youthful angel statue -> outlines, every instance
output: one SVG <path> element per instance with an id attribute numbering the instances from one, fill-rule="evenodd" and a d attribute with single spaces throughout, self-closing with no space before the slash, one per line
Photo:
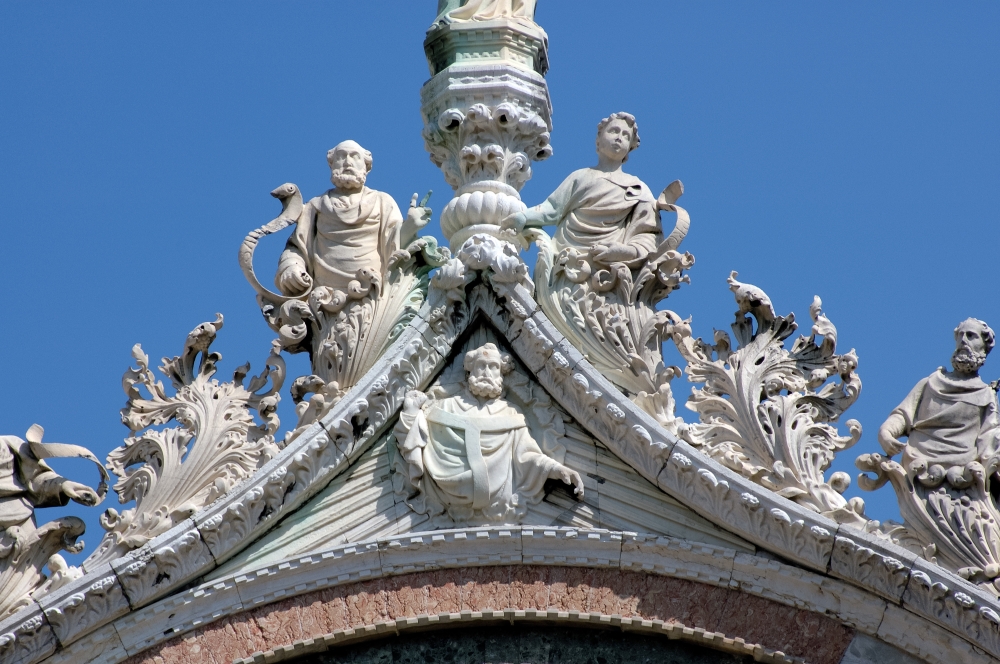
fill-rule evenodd
<path id="1" fill-rule="evenodd" d="M 640 142 L 637 123 L 633 115 L 619 111 L 600 121 L 597 131 L 597 165 L 572 172 L 543 203 L 504 219 L 501 226 L 539 244 L 540 252 L 535 274 L 539 303 L 554 325 L 607 376 L 666 427 L 675 431 L 681 422 L 675 416 L 669 381 L 681 372 L 675 367 L 665 367 L 660 349 L 675 313 L 656 310 L 656 304 L 689 278 L 682 273 L 694 264 L 693 255 L 676 251 L 689 229 L 688 212 L 674 204 L 683 192 L 681 181 L 673 181 L 657 198 L 641 179 L 623 171 L 623 166 Z M 677 223 L 665 239 L 659 216 L 660 211 L 677 212 Z M 552 238 L 537 228 L 556 226 Z"/>

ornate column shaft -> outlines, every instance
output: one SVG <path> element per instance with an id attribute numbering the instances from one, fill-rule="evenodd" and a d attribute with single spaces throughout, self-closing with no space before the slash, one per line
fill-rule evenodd
<path id="1" fill-rule="evenodd" d="M 456 194 L 441 213 L 441 228 L 453 251 L 475 233 L 498 234 L 500 221 L 508 215 L 525 209 L 518 192 L 531 175 L 531 163 L 551 156 L 550 138 L 552 109 L 544 74 L 547 70 L 547 35 L 536 23 L 520 16 L 487 19 L 448 19 L 436 22 L 428 31 L 424 46 L 432 78 L 421 88 L 425 146 L 433 162 L 440 167 Z"/>

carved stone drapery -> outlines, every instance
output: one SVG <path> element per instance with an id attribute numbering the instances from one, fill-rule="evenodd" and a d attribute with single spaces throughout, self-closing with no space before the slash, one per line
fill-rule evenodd
<path id="1" fill-rule="evenodd" d="M 473 524 L 520 524 L 530 507 L 544 498 L 544 482 L 551 477 L 574 485 L 577 497 L 583 498 L 583 484 L 579 473 L 564 466 L 565 447 L 560 443 L 565 424 L 546 393 L 515 368 L 514 360 L 491 342 L 476 342 L 472 350 L 460 355 L 453 366 L 427 392 L 409 391 L 394 431 L 399 453 L 395 458 L 397 491 L 417 513 L 428 514 L 437 528 Z"/>
<path id="2" fill-rule="evenodd" d="M 994 344 L 994 333 L 984 322 L 969 318 L 955 329 L 957 348 L 952 358 L 953 372 L 941 369 L 920 381 L 880 428 L 878 440 L 887 454 L 864 454 L 855 461 L 859 469 L 873 474 L 859 476 L 859 486 L 872 492 L 890 482 L 896 494 L 904 524 L 874 522 L 869 529 L 983 586 L 994 594 L 1000 594 L 1000 512 L 995 501 L 996 476 L 1000 468 L 1000 425 L 995 389 L 978 378 L 978 371 Z M 899 462 L 890 458 L 899 453 L 903 453 Z"/>
<path id="3" fill-rule="evenodd" d="M 221 496 L 260 467 L 279 450 L 273 437 L 279 425 L 276 409 L 285 369 L 278 344 L 274 343 L 264 371 L 244 385 L 250 364 L 237 368 L 232 382 L 221 383 L 213 379 L 221 355 L 208 351 L 224 321 L 220 314 L 215 322 L 199 324 L 188 336 L 181 355 L 163 361 L 160 371 L 170 379 L 177 393 L 171 397 L 149 367 L 149 359 L 138 344 L 132 350 L 138 367 L 125 373 L 122 383 L 129 401 L 122 411 L 122 421 L 134 434 L 108 455 L 108 466 L 119 479 L 114 488 L 123 504 L 135 500 L 137 505 L 121 513 L 109 508 L 100 520 L 107 532 L 97 549 L 83 564 L 90 569 L 124 555 L 174 527 Z M 180 426 L 158 429 L 150 428 L 175 420 Z M 255 410 L 264 422 L 257 426 L 249 410 Z M 149 394 L 147 399 L 140 391 L 141 387 Z"/>
<path id="4" fill-rule="evenodd" d="M 695 263 L 693 255 L 677 251 L 691 224 L 687 211 L 674 204 L 684 191 L 680 181 L 673 182 L 656 199 L 641 180 L 622 171 L 628 152 L 639 146 L 636 118 L 626 113 L 614 113 L 598 125 L 598 166 L 574 171 L 544 203 L 504 220 L 505 227 L 522 232 L 524 241 L 533 241 L 540 247 L 535 272 L 537 300 L 554 325 L 613 382 L 668 430 L 677 435 L 682 423 L 675 415 L 670 381 L 681 373 L 678 368 L 665 366 L 661 347 L 666 338 L 664 331 L 675 313 L 657 310 L 657 305 L 689 278 L 683 273 Z M 676 225 L 665 239 L 659 217 L 662 211 L 677 212 Z M 557 226 L 552 237 L 537 227 Z"/>
<path id="5" fill-rule="evenodd" d="M 811 336 L 800 336 L 788 350 L 783 343 L 797 328 L 793 315 L 776 316 L 768 296 L 757 287 L 737 281 L 735 272 L 727 279 L 739 307 L 732 328 L 738 344 L 734 350 L 728 333 L 716 331 L 713 345 L 692 337 L 690 322 L 675 318 L 669 327 L 673 340 L 687 363 L 686 371 L 691 382 L 703 384 L 689 399 L 686 407 L 698 413 L 701 422 L 689 425 L 683 437 L 692 445 L 740 474 L 805 507 L 838 521 L 860 527 L 867 521 L 863 514 L 864 504 L 857 497 L 849 502 L 841 495 L 851 481 L 845 472 L 834 473 L 828 482 L 824 475 L 836 453 L 857 443 L 862 429 L 856 420 L 847 420 L 849 435 L 842 437 L 833 425 L 860 395 L 861 381 L 854 372 L 858 360 L 853 350 L 843 355 L 836 354 L 837 330 L 822 312 L 820 299 L 816 296 L 809 310 L 813 321 Z"/>
<path id="6" fill-rule="evenodd" d="M 0 436 L 0 620 L 29 604 L 32 592 L 47 592 L 58 588 L 82 574 L 79 569 L 68 567 L 59 552 L 79 553 L 85 544 L 77 539 L 86 530 L 83 521 L 76 517 L 62 517 L 40 526 L 36 525 L 35 508 L 65 505 L 70 500 L 90 506 L 100 503 L 106 494 L 108 475 L 95 457 L 85 448 L 72 445 L 42 442 L 43 429 L 36 424 L 31 427 L 23 439 L 13 436 Z M 101 481 L 97 490 L 69 480 L 55 473 L 45 460 L 52 458 L 82 458 L 94 462 L 101 472 Z M 42 570 L 47 565 L 50 573 L 48 579 Z"/>
<path id="7" fill-rule="evenodd" d="M 290 387 L 300 421 L 288 437 L 294 437 L 338 401 L 361 378 L 410 321 L 425 298 L 430 271 L 448 260 L 448 250 L 439 250 L 435 237 L 415 238 L 417 231 L 427 223 L 432 212 L 414 196 L 404 218 L 390 195 L 365 187 L 373 156 L 354 141 L 342 141 L 327 154 L 334 188 L 304 204 L 297 185 L 286 183 L 271 193 L 284 204 L 280 216 L 246 236 L 238 255 L 245 276 L 258 294 L 258 303 L 269 326 L 277 333 L 280 348 L 291 353 L 308 352 L 313 373 L 297 378 Z M 282 293 L 275 293 L 261 285 L 253 270 L 253 253 L 260 238 L 294 224 L 295 228 L 282 254 L 275 281 Z"/>

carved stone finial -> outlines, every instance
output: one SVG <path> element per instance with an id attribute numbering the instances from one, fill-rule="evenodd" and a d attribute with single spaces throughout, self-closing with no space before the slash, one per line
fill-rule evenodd
<path id="1" fill-rule="evenodd" d="M 656 304 L 689 278 L 683 273 L 695 263 L 693 255 L 676 251 L 690 227 L 688 212 L 674 204 L 684 190 L 679 180 L 672 183 L 657 197 L 636 177 L 621 170 L 630 152 L 639 146 L 638 124 L 630 113 L 615 113 L 599 122 L 597 134 L 598 164 L 573 172 L 544 203 L 506 218 L 501 226 L 521 233 L 526 240 L 534 240 L 540 248 L 535 274 L 538 302 L 550 320 L 598 369 L 675 435 L 683 425 L 675 415 L 670 381 L 681 373 L 677 367 L 665 367 L 661 347 L 672 321 L 681 319 L 669 311 L 656 311 Z M 665 239 L 659 217 L 660 211 L 677 212 L 677 223 Z M 538 227 L 556 226 L 551 238 Z"/>
<path id="2" fill-rule="evenodd" d="M 264 371 L 244 385 L 250 365 L 239 366 L 232 382 L 220 383 L 213 379 L 221 355 L 209 350 L 224 322 L 220 314 L 214 322 L 201 324 L 189 333 L 181 355 L 164 359 L 160 371 L 170 379 L 177 393 L 171 397 L 149 367 L 149 359 L 137 343 L 132 352 L 139 368 L 126 371 L 122 383 L 129 401 L 120 414 L 133 435 L 108 455 L 108 466 L 120 480 L 113 486 L 122 504 L 135 500 L 136 506 L 121 513 L 109 508 L 100 520 L 107 534 L 85 564 L 89 568 L 115 559 L 160 535 L 221 496 L 260 467 L 279 451 L 273 437 L 279 425 L 276 410 L 285 370 L 279 346 L 274 343 Z M 263 422 L 257 426 L 249 410 L 256 410 Z M 173 428 L 149 428 L 175 421 L 180 425 Z"/>
<path id="3" fill-rule="evenodd" d="M 500 221 L 510 214 L 525 209 L 518 192 L 531 175 L 530 163 L 550 157 L 551 105 L 544 75 L 547 69 L 547 35 L 533 20 L 534 0 L 470 0 L 461 6 L 445 1 L 424 42 L 432 77 L 421 90 L 425 145 L 434 164 L 441 168 L 447 182 L 455 189 L 455 195 L 440 215 L 442 231 L 454 251 L 475 233 L 498 234 Z"/>
<path id="4" fill-rule="evenodd" d="M 979 370 L 995 343 L 994 332 L 984 321 L 969 318 L 955 329 L 956 350 L 952 356 L 952 372 L 941 368 L 917 384 L 879 429 L 879 442 L 886 454 L 865 454 L 856 461 L 858 468 L 875 476 L 860 475 L 858 484 L 865 490 L 876 490 L 890 481 L 896 493 L 904 523 L 881 525 L 876 531 L 967 578 L 1000 593 L 1000 514 L 990 488 L 1000 464 L 1000 422 L 995 391 L 979 377 Z M 901 453 L 899 463 L 891 458 Z"/>
<path id="5" fill-rule="evenodd" d="M 23 439 L 13 436 L 0 436 L 0 556 L 0 618 L 4 618 L 27 604 L 31 593 L 37 589 L 53 590 L 75 576 L 78 570 L 68 568 L 58 552 L 80 553 L 84 544 L 76 539 L 86 530 L 83 521 L 75 517 L 63 517 L 38 527 L 35 518 L 35 508 L 67 505 L 70 500 L 88 506 L 98 505 L 106 495 L 108 474 L 94 455 L 84 448 L 73 445 L 42 442 L 43 428 L 36 424 L 31 427 Z M 96 490 L 57 475 L 44 460 L 51 458 L 82 458 L 92 461 L 100 471 L 101 481 Z M 53 577 L 47 582 L 42 570 L 47 564 Z"/>
<path id="6" fill-rule="evenodd" d="M 458 524 L 519 523 L 530 505 L 538 503 L 544 496 L 544 483 L 549 477 L 574 486 L 574 493 L 582 499 L 584 488 L 581 476 L 544 452 L 530 432 L 523 408 L 508 400 L 503 378 L 513 370 L 512 358 L 490 342 L 465 353 L 463 365 L 467 378 L 459 384 L 443 385 L 426 393 L 415 391 L 408 392 L 395 431 L 402 461 L 408 503 L 418 512 L 428 514 L 438 527 Z"/>

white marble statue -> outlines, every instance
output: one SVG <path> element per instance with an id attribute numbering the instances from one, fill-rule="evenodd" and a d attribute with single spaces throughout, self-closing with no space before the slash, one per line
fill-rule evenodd
<path id="1" fill-rule="evenodd" d="M 371 153 L 352 140 L 346 140 L 330 150 L 327 156 L 334 188 L 306 203 L 299 216 L 296 228 L 280 258 L 275 283 L 284 295 L 292 296 L 304 294 L 314 285 L 344 291 L 361 288 L 365 279 L 360 275 L 369 275 L 369 279 L 382 277 L 388 270 L 389 259 L 401 246 L 401 242 L 408 242 L 430 219 L 430 209 L 416 205 L 416 193 L 413 197 L 405 222 L 392 196 L 364 186 L 373 163 Z"/>
<path id="2" fill-rule="evenodd" d="M 15 436 L 0 436 L 0 619 L 28 603 L 28 594 L 42 586 L 46 578 L 41 571 L 47 564 L 54 577 L 46 586 L 50 590 L 73 576 L 58 552 L 64 550 L 78 554 L 84 543 L 75 541 L 84 531 L 84 523 L 76 517 L 62 517 L 39 527 L 36 523 L 35 510 L 42 507 L 64 506 L 71 500 L 86 506 L 94 506 L 102 501 L 107 491 L 108 474 L 94 455 L 84 448 L 72 445 L 41 442 L 43 428 L 34 424 L 23 439 Z M 44 461 L 50 458 L 82 458 L 93 462 L 101 473 L 101 482 L 97 490 L 60 476 Z"/>
<path id="3" fill-rule="evenodd" d="M 969 463 L 987 461 L 997 454 L 997 437 L 1000 431 L 996 394 L 979 376 L 979 370 L 995 343 L 993 331 L 982 321 L 969 318 L 955 329 L 957 347 L 952 357 L 952 372 L 941 368 L 919 382 L 879 429 L 879 442 L 889 457 L 902 453 L 903 468 L 917 468 L 927 473 L 927 479 L 937 484 L 943 479 L 953 483 Z"/>
<path id="4" fill-rule="evenodd" d="M 371 153 L 355 142 L 347 139 L 327 152 L 333 188 L 303 204 L 299 188 L 290 182 L 274 190 L 271 195 L 281 200 L 284 208 L 278 217 L 247 235 L 238 255 L 245 275 L 258 294 L 258 302 L 269 325 L 277 334 L 281 349 L 291 353 L 307 352 L 311 356 L 312 374 L 295 379 L 291 389 L 300 420 L 292 435 L 320 416 L 364 374 L 419 307 L 426 289 L 429 271 L 447 260 L 432 237 L 416 238 L 417 231 L 428 223 L 432 211 L 413 195 L 405 218 L 390 195 L 365 186 L 373 162 Z M 294 223 L 295 227 L 280 257 L 275 281 L 280 293 L 271 292 L 261 285 L 253 271 L 253 253 L 260 239 Z"/>
<path id="5" fill-rule="evenodd" d="M 858 468 L 876 474 L 874 478 L 862 475 L 858 484 L 869 491 L 891 482 L 897 495 L 904 526 L 888 524 L 881 529 L 889 536 L 971 580 L 1000 592 L 1000 515 L 991 488 L 1000 467 L 1000 424 L 995 389 L 979 378 L 979 371 L 996 342 L 994 332 L 984 321 L 969 318 L 955 329 L 956 349 L 951 359 L 952 371 L 941 368 L 920 381 L 880 427 L 878 439 L 887 456 L 864 454 L 857 461 Z M 899 464 L 890 458 L 901 453 Z"/>
<path id="6" fill-rule="evenodd" d="M 640 179 L 623 171 L 623 165 L 640 141 L 635 117 L 620 111 L 599 122 L 596 141 L 598 164 L 572 172 L 544 203 L 505 218 L 501 225 L 539 243 L 540 251 L 535 275 L 539 303 L 552 321 L 606 375 L 669 429 L 676 432 L 680 422 L 674 415 L 669 382 L 680 370 L 664 367 L 661 349 L 664 327 L 669 321 L 666 313 L 656 311 L 656 303 L 689 278 L 682 273 L 694 263 L 693 256 L 675 251 L 689 229 L 689 215 L 674 203 L 684 190 L 679 180 L 670 184 L 658 199 Z M 659 211 L 677 211 L 677 223 L 672 233 L 664 240 Z M 552 239 L 533 228 L 556 226 Z"/>
<path id="7" fill-rule="evenodd" d="M 544 482 L 551 477 L 573 486 L 576 496 L 583 498 L 584 486 L 580 475 L 544 453 L 529 430 L 523 412 L 504 398 L 503 375 L 512 369 L 511 358 L 490 342 L 465 354 L 464 367 L 468 374 L 467 382 L 458 393 L 439 399 L 415 390 L 408 393 L 395 431 L 400 453 L 406 463 L 409 482 L 419 493 L 409 501 L 417 511 L 430 515 L 437 525 L 484 523 L 518 523 L 530 505 L 538 503 L 544 496 Z"/>
<path id="8" fill-rule="evenodd" d="M 507 18 L 533 22 L 537 0 L 463 0 L 439 0 L 438 17 L 434 23 L 445 23 L 474 20 L 479 21 Z"/>

